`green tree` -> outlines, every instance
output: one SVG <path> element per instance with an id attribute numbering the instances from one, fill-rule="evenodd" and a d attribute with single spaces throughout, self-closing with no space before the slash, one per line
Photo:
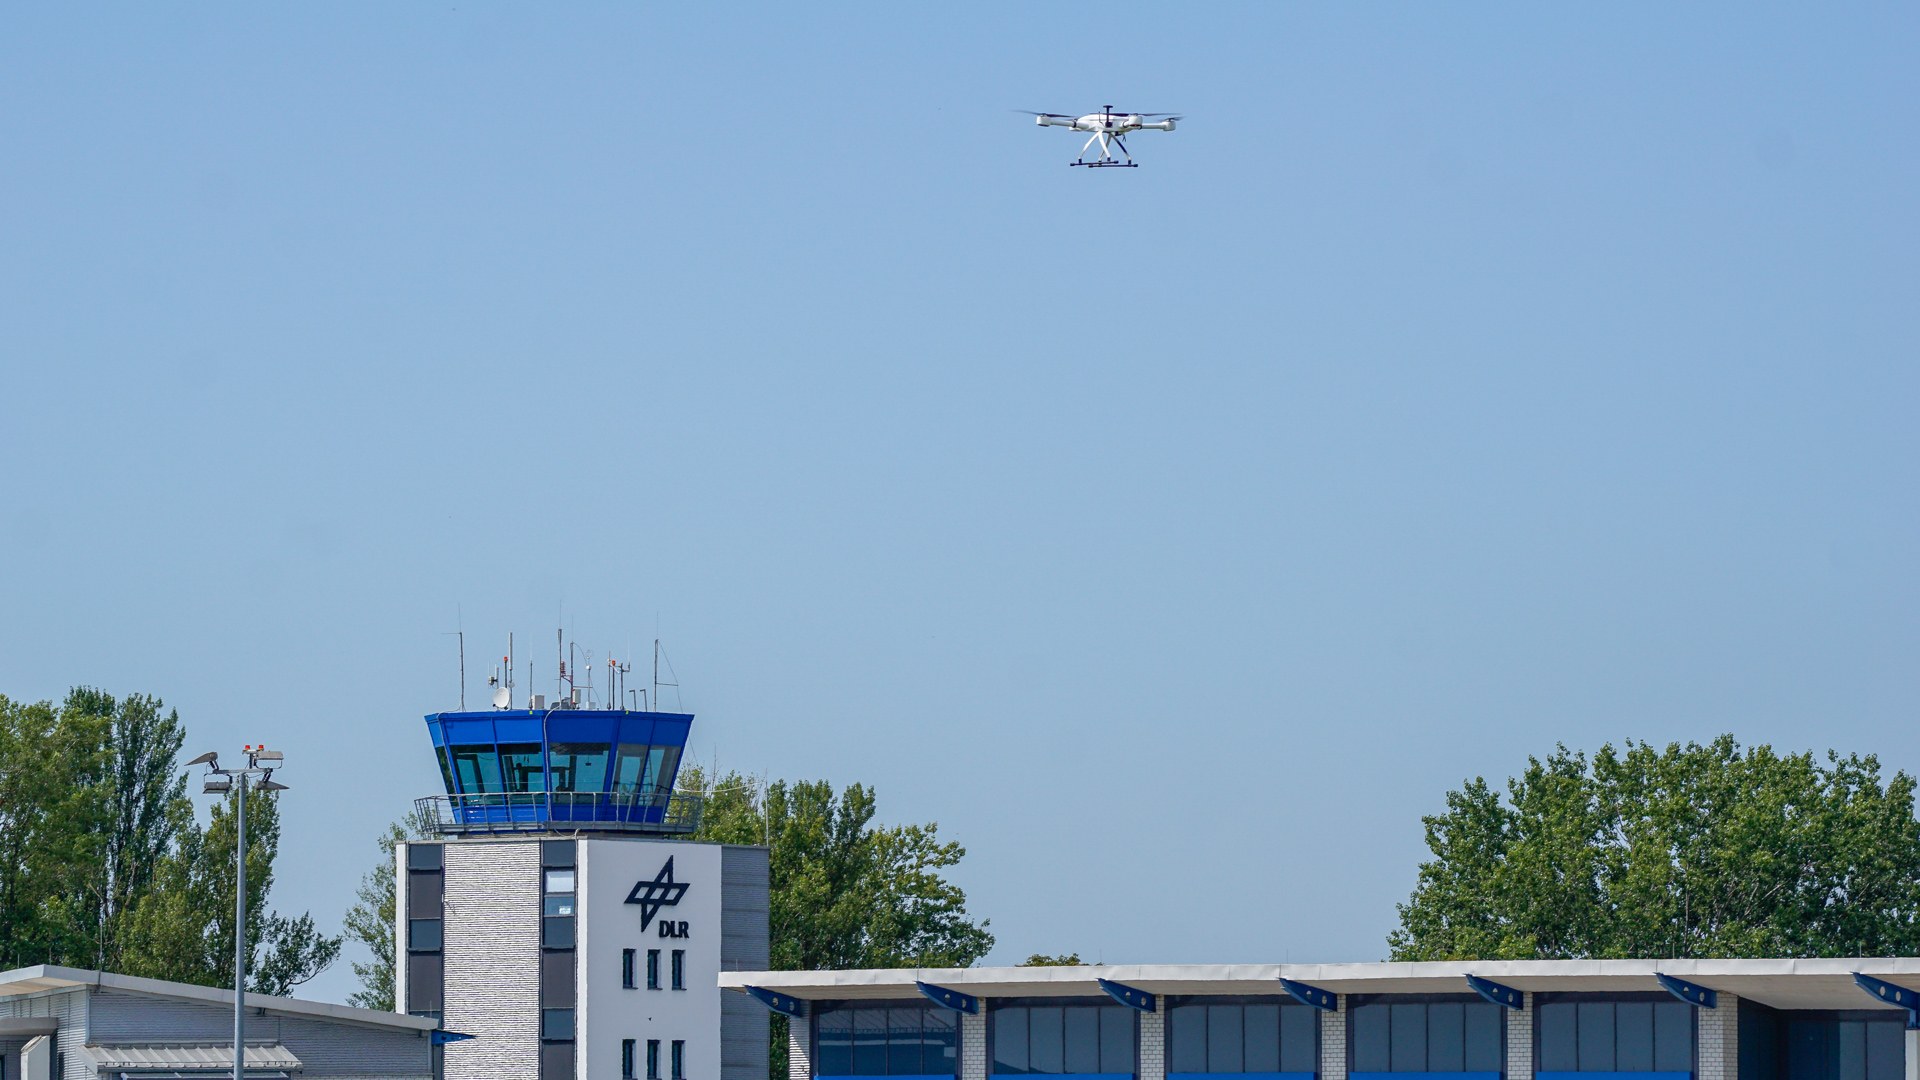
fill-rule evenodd
<path id="1" fill-rule="evenodd" d="M 964 892 L 944 876 L 966 853 L 958 843 L 938 839 L 937 824 L 875 826 L 876 798 L 871 787 L 853 783 L 839 793 L 826 781 L 763 784 L 733 772 L 714 779 L 694 764 L 682 767 L 678 789 L 705 797 L 705 812 L 695 840 L 766 845 L 770 848 L 771 967 L 777 970 L 969 966 L 993 948 L 987 920 L 976 923 L 967 915 Z M 786 1076 L 786 1018 L 773 1017 L 771 1077 Z"/>
<path id="2" fill-rule="evenodd" d="M 174 823 L 178 842 L 158 866 L 154 888 L 136 901 L 131 910 L 123 953 L 123 973 L 217 986 L 232 985 L 234 973 L 234 906 L 237 835 L 234 794 L 215 806 L 204 830 L 193 819 L 190 806 Z M 269 910 L 267 903 L 280 834 L 277 793 L 255 792 L 247 799 L 247 987 L 250 992 L 282 996 L 321 972 L 337 959 L 343 939 L 320 934 L 308 914 L 291 917 Z"/>
<path id="3" fill-rule="evenodd" d="M 1884 781 L 1875 757 L 1776 753 L 1769 745 L 1742 749 L 1730 735 L 1705 744 L 1604 746 L 1590 758 L 1562 746 L 1508 782 L 1505 802 L 1482 778 L 1446 795 L 1446 812 L 1423 819 L 1431 859 L 1420 866 L 1417 885 L 1388 941 L 1394 960 L 1668 956 L 1779 957 L 1912 955 L 1920 946 L 1920 820 L 1915 820 L 1915 779 L 1900 771 Z"/>
<path id="4" fill-rule="evenodd" d="M 87 930 L 91 900 L 98 895 L 98 877 L 91 871 L 101 860 L 105 823 L 98 791 L 108 768 L 108 724 L 93 714 L 55 707 L 51 702 L 24 703 L 0 697 L 0 968 L 42 963 L 70 963 L 84 967 L 94 954 L 95 936 Z"/>
<path id="5" fill-rule="evenodd" d="M 1083 964 L 1078 952 L 1054 955 L 1037 953 L 1032 954 L 1018 966 L 1030 967 L 1079 966 Z"/>
<path id="6" fill-rule="evenodd" d="M 73 689 L 62 703 L 18 703 L 0 696 L 0 966 L 60 963 L 220 986 L 232 982 L 234 830 L 230 807 L 215 807 L 207 829 L 197 825 L 177 757 L 185 735 L 178 716 L 156 698 L 138 694 L 119 699 L 94 688 Z M 260 992 L 283 993 L 323 969 L 339 952 L 339 940 L 319 933 L 309 916 L 288 917 L 266 910 L 279 834 L 277 803 L 264 796 L 249 800 L 249 978 Z"/>
<path id="7" fill-rule="evenodd" d="M 371 958 L 367 962 L 351 961 L 351 966 L 362 988 L 349 996 L 348 1003 L 357 1007 L 396 1012 L 395 987 L 396 944 L 395 939 L 395 847 L 399 842 L 429 837 L 430 817 L 415 811 L 402 822 L 390 824 L 376 842 L 384 857 L 363 877 L 357 891 L 358 900 L 342 921 L 346 936 L 363 946 Z"/>

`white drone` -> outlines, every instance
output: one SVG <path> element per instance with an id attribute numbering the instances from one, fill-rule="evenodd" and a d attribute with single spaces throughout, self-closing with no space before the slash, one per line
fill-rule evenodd
<path id="1" fill-rule="evenodd" d="M 1109 104 L 1100 112 L 1074 117 L 1066 115 L 1018 110 L 1033 115 L 1038 126 L 1058 126 L 1092 133 L 1082 150 L 1080 158 L 1069 165 L 1092 167 L 1138 167 L 1124 143 L 1124 136 L 1143 129 L 1173 132 L 1181 115 L 1164 113 L 1116 113 Z M 1098 160 L 1086 161 L 1085 156 L 1097 141 L 1101 154 Z M 1126 161 L 1114 159 L 1111 149 L 1117 146 Z"/>

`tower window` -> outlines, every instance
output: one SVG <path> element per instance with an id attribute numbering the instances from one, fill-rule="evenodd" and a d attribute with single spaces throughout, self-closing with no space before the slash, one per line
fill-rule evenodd
<path id="1" fill-rule="evenodd" d="M 672 950 L 671 965 L 672 986 L 673 990 L 685 990 L 685 950 Z"/>
<path id="2" fill-rule="evenodd" d="M 622 954 L 622 987 L 629 989 L 635 988 L 636 968 L 636 951 L 632 949 L 623 949 Z"/>

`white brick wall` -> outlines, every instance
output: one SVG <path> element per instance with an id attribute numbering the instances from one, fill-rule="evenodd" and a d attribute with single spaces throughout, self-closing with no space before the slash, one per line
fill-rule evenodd
<path id="1" fill-rule="evenodd" d="M 1139 1049 L 1138 1080 L 1164 1080 L 1166 1073 L 1165 1040 L 1165 999 L 1162 995 L 1156 1011 L 1139 1013 Z"/>
<path id="2" fill-rule="evenodd" d="M 537 1080 L 539 1045 L 540 874 L 538 841 L 450 843 L 444 846 L 444 1027 L 479 1037 L 445 1047 L 443 1075 L 449 1080 Z"/>
<path id="3" fill-rule="evenodd" d="M 1517 1010 L 1502 1007 L 1506 1025 L 1506 1080 L 1533 1080 L 1533 1020 L 1534 996 L 1531 992 L 1523 993 L 1523 1009 Z"/>
<path id="4" fill-rule="evenodd" d="M 1320 1080 L 1346 1080 L 1347 1072 L 1347 999 L 1345 995 L 1336 995 L 1336 1010 L 1330 1011 L 1316 1010 L 1320 1020 L 1321 1043 L 1320 1064 Z"/>
<path id="5" fill-rule="evenodd" d="M 1738 1053 L 1737 1012 L 1738 1000 L 1736 996 L 1725 992 L 1718 992 L 1716 1009 L 1696 1009 L 1698 1021 L 1698 1053 L 1699 1059 L 1698 1080 L 1736 1080 Z"/>
<path id="6" fill-rule="evenodd" d="M 809 1036 L 811 1021 L 807 1018 L 789 1018 L 788 1031 L 788 1080 L 811 1080 L 810 1041 Z M 811 1014 L 811 1007 L 804 1007 L 809 1018 Z"/>
<path id="7" fill-rule="evenodd" d="M 979 1013 L 972 1014 L 960 1013 L 960 1065 L 959 1080 L 986 1080 L 988 1073 L 988 1060 L 986 1002 L 982 1001 Z"/>

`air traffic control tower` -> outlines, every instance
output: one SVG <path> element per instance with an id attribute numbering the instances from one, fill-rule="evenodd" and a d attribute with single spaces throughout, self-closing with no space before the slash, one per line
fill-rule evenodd
<path id="1" fill-rule="evenodd" d="M 689 714 L 572 707 L 437 713 L 425 718 L 446 793 L 417 800 L 416 824 L 432 837 L 396 845 L 395 1001 L 402 1012 L 439 1018 L 448 1032 L 473 1036 L 444 1047 L 444 1076 L 452 1080 L 764 1080 L 768 1066 L 768 1014 L 753 1001 L 718 990 L 719 971 L 763 969 L 769 964 L 767 849 L 692 841 L 703 808 L 699 796 L 675 793 L 676 778 L 693 720 Z"/>

